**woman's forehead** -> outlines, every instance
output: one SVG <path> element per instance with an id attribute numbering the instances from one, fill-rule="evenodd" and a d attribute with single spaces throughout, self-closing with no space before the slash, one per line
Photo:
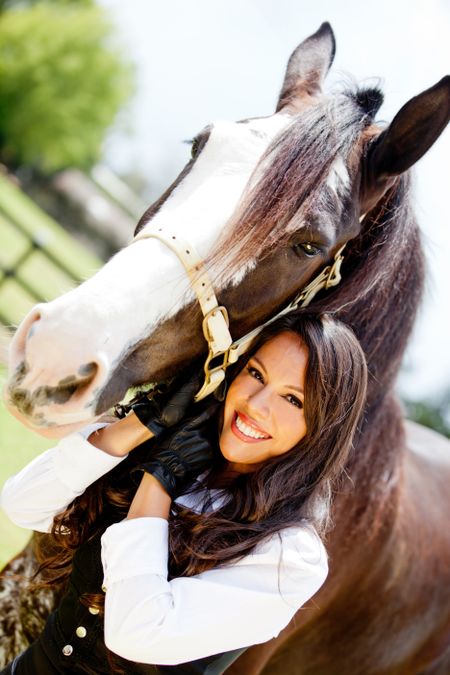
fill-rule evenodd
<path id="1" fill-rule="evenodd" d="M 292 384 L 298 384 L 299 378 L 303 383 L 305 370 L 307 365 L 308 351 L 306 346 L 300 336 L 292 331 L 284 331 L 269 339 L 256 352 L 254 356 L 267 370 L 276 373 L 281 377 L 288 378 Z"/>

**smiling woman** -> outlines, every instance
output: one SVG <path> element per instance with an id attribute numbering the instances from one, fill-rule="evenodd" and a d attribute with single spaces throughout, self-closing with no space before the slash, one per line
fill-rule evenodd
<path id="1" fill-rule="evenodd" d="M 106 426 L 98 425 L 68 436 L 7 481 L 2 494 L 3 505 L 12 520 L 23 526 L 52 533 L 52 551 L 41 549 L 41 569 L 47 584 L 68 581 L 66 594 L 37 641 L 1 673 L 44 675 L 75 672 L 126 673 L 221 673 L 250 645 L 263 642 L 278 634 L 322 585 L 327 575 L 327 556 L 320 536 L 327 532 L 333 485 L 347 460 L 364 405 L 367 379 L 364 355 L 352 331 L 333 318 L 296 311 L 274 323 L 262 333 L 243 362 L 236 363 L 224 404 L 211 396 L 196 404 L 191 402 L 198 385 L 196 375 L 166 398 L 139 396 L 124 419 Z"/>
<path id="2" fill-rule="evenodd" d="M 220 438 L 220 448 L 223 455 L 237 471 L 250 471 L 256 469 L 260 463 L 272 457 L 286 453 L 304 437 L 307 431 L 303 412 L 304 382 L 308 356 L 308 352 L 305 345 L 294 332 L 282 332 L 262 346 L 232 383 L 225 402 L 224 423 Z"/>

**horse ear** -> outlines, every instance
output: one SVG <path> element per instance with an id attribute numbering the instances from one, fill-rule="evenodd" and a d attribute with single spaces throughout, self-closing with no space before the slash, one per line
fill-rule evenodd
<path id="1" fill-rule="evenodd" d="M 397 176 L 407 170 L 425 154 L 438 138 L 450 120 L 450 76 L 446 76 L 436 84 L 413 98 L 403 106 L 394 118 L 390 126 L 379 135 L 372 143 L 369 148 L 366 160 L 366 170 L 373 187 L 381 184 L 392 176 Z"/>
<path id="2" fill-rule="evenodd" d="M 335 53 L 335 38 L 329 22 L 324 22 L 316 32 L 301 43 L 291 55 L 287 67 L 285 77 L 277 105 L 276 112 L 288 105 L 295 105 L 295 101 L 306 93 L 310 95 L 319 92 L 323 81 L 333 61 Z"/>

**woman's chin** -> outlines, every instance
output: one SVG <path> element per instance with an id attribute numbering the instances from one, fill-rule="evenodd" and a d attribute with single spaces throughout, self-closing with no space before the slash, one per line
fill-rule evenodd
<path id="1" fill-rule="evenodd" d="M 222 455 L 230 464 L 246 466 L 253 464 L 255 459 L 255 455 L 254 444 L 247 444 L 234 436 L 231 431 L 229 431 L 222 434 L 219 440 L 219 445 Z"/>

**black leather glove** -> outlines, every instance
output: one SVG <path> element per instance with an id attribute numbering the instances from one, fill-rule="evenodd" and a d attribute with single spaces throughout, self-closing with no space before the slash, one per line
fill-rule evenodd
<path id="1" fill-rule="evenodd" d="M 158 436 L 167 429 L 177 424 L 185 415 L 193 401 L 195 395 L 200 388 L 202 383 L 203 373 L 197 372 L 188 379 L 181 382 L 175 382 L 175 386 L 166 394 L 157 391 L 154 395 L 144 395 L 135 402 L 130 404 L 130 408 L 135 414 L 141 423 L 145 426 L 152 432 L 154 436 Z"/>
<path id="2" fill-rule="evenodd" d="M 202 403 L 202 410 L 199 414 L 184 421 L 174 429 L 169 430 L 155 442 L 154 450 L 150 459 L 136 467 L 132 472 L 143 471 L 153 474 L 173 499 L 180 495 L 193 481 L 200 473 L 210 467 L 214 456 L 218 451 L 217 415 L 221 405 L 214 400 L 209 402 L 206 407 Z"/>

